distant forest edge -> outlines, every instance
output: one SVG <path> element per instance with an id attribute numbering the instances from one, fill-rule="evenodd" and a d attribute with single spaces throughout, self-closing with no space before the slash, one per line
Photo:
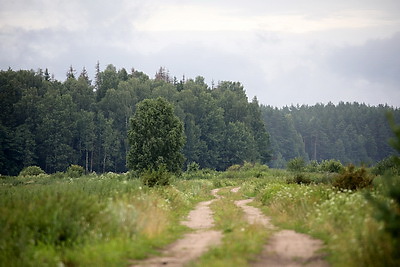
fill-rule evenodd
<path id="1" fill-rule="evenodd" d="M 184 123 L 186 142 L 183 151 L 187 164 L 195 162 L 202 168 L 223 170 L 232 165 L 247 162 L 259 162 L 280 168 L 285 167 L 288 160 L 299 156 L 309 160 L 337 159 L 343 163 L 372 164 L 395 152 L 387 143 L 392 134 L 384 113 L 391 111 L 396 119 L 400 118 L 399 109 L 381 105 L 376 107 L 355 103 L 345 103 L 309 106 L 293 106 L 280 109 L 259 104 L 256 98 L 249 101 L 242 85 L 238 82 L 223 81 L 209 87 L 200 76 L 193 79 L 171 77 L 165 68 L 159 68 L 154 78 L 133 69 L 129 72 L 124 68 L 117 70 L 115 66 L 109 65 L 102 71 L 97 63 L 94 81 L 90 80 L 85 69 L 79 74 L 71 67 L 64 82 L 56 80 L 45 70 L 0 71 L 0 175 L 17 175 L 23 167 L 37 165 L 48 173 L 64 171 L 72 164 L 83 166 L 87 172 L 126 172 L 126 155 L 129 150 L 127 135 L 130 119 L 135 112 L 136 104 L 145 99 L 163 97 L 175 106 L 175 113 Z"/>

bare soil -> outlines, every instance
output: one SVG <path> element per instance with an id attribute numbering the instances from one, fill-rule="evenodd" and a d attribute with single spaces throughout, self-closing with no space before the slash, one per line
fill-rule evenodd
<path id="1" fill-rule="evenodd" d="M 201 202 L 190 212 L 186 220 L 181 223 L 196 231 L 186 234 L 183 238 L 178 240 L 162 251 L 162 256 L 158 257 L 153 257 L 143 261 L 139 262 L 134 266 L 182 266 L 199 257 L 208 250 L 211 246 L 217 246 L 221 243 L 222 235 L 221 231 L 210 230 L 214 225 L 211 208 L 208 206 L 217 199 Z M 220 198 L 217 194 L 218 190 L 215 189 L 210 193 L 217 198 Z"/>
<path id="2" fill-rule="evenodd" d="M 323 241 L 314 239 L 307 235 L 298 233 L 291 230 L 282 230 L 273 234 L 268 243 L 264 247 L 262 252 L 257 259 L 253 262 L 252 266 L 288 266 L 286 267 L 305 266 L 322 267 L 329 266 L 327 262 L 323 260 L 323 255 L 319 252 L 323 247 Z M 270 219 L 266 216 L 257 208 L 246 205 L 254 200 L 252 199 L 247 199 L 245 200 L 234 201 L 236 205 L 242 208 L 246 215 L 247 220 L 250 224 L 259 223 L 272 230 L 276 230 L 276 227 L 271 224 Z"/>

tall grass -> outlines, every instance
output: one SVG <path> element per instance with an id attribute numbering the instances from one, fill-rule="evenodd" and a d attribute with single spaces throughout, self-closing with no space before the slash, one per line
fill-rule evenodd
<path id="1" fill-rule="evenodd" d="M 325 241 L 331 264 L 338 266 L 395 266 L 396 264 L 391 256 L 393 248 L 393 240 L 384 232 L 382 223 L 376 221 L 373 216 L 374 208 L 366 199 L 364 193 L 359 191 L 354 192 L 350 190 L 338 191 L 327 185 L 305 185 L 277 183 L 265 184 L 264 189 L 258 191 L 257 198 L 264 206 L 265 212 L 273 218 L 273 222 L 282 227 L 308 233 Z"/>
<path id="2" fill-rule="evenodd" d="M 58 176 L 40 175 L 36 177 L 8 178 L 0 180 L 0 266 L 54 266 L 62 264 L 69 266 L 119 266 L 128 264 L 128 260 L 142 258 L 151 253 L 156 253 L 156 248 L 164 245 L 179 237 L 186 229 L 179 224 L 180 219 L 199 201 L 208 197 L 213 184 L 208 181 L 175 181 L 171 186 L 160 188 L 144 188 L 138 180 L 130 180 L 127 175 L 119 175 L 111 173 L 99 176 L 92 175 L 75 178 Z"/>

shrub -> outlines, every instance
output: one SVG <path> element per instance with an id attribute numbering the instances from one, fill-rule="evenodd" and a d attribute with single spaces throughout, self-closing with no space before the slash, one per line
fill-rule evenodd
<path id="1" fill-rule="evenodd" d="M 68 177 L 75 177 L 73 178 L 79 177 L 83 175 L 85 171 L 83 167 L 78 165 L 72 165 L 70 166 L 69 166 L 66 173 Z"/>
<path id="2" fill-rule="evenodd" d="M 253 163 L 245 161 L 241 169 L 244 170 L 244 171 L 253 169 L 254 165 Z"/>
<path id="3" fill-rule="evenodd" d="M 293 183 L 300 184 L 310 184 L 312 182 L 310 178 L 305 176 L 303 173 L 296 173 L 293 178 L 289 178 L 285 181 L 289 184 Z"/>
<path id="4" fill-rule="evenodd" d="M 287 168 L 289 171 L 300 172 L 304 170 L 306 165 L 305 162 L 305 160 L 301 157 L 296 157 L 296 158 L 289 160 L 287 164 Z"/>
<path id="5" fill-rule="evenodd" d="M 150 169 L 146 171 L 141 174 L 141 179 L 143 184 L 150 187 L 158 186 L 162 186 L 169 185 L 170 183 L 171 177 L 171 173 L 168 172 L 166 166 L 164 165 L 160 165 L 157 170 L 154 170 Z"/>
<path id="6" fill-rule="evenodd" d="M 354 165 L 351 164 L 345 168 L 343 172 L 336 177 L 332 184 L 336 188 L 340 189 L 356 190 L 372 186 L 371 185 L 373 180 L 364 167 L 362 167 L 358 169 L 356 169 Z"/>
<path id="7" fill-rule="evenodd" d="M 397 157 L 395 156 L 390 156 L 380 161 L 372 168 L 371 172 L 376 175 L 382 175 L 389 171 L 390 174 L 399 175 L 400 173 L 400 167 L 397 163 Z"/>
<path id="8" fill-rule="evenodd" d="M 45 174 L 45 173 L 40 167 L 36 166 L 27 166 L 29 167 L 25 167 L 20 173 L 19 176 L 24 176 L 22 177 L 29 176 L 36 176 L 41 174 Z"/>
<path id="9" fill-rule="evenodd" d="M 228 167 L 227 171 L 239 171 L 241 168 L 242 167 L 238 164 L 234 164 L 236 165 L 233 165 L 229 167 Z"/>
<path id="10" fill-rule="evenodd" d="M 200 167 L 200 165 L 199 164 L 195 162 L 192 162 L 188 164 L 187 167 L 187 172 L 192 173 L 190 172 L 195 172 L 199 171 Z"/>
<path id="11" fill-rule="evenodd" d="M 316 160 L 312 160 L 306 167 L 306 171 L 309 172 L 318 172 L 320 166 L 319 165 L 317 161 Z"/>
<path id="12" fill-rule="evenodd" d="M 322 172 L 339 173 L 343 170 L 344 167 L 343 166 L 341 162 L 337 160 L 332 159 L 330 160 L 326 160 L 322 161 L 320 165 L 320 169 Z"/>

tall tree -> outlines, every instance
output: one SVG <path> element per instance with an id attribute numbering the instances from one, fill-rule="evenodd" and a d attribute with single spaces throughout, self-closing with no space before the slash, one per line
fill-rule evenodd
<path id="1" fill-rule="evenodd" d="M 131 120 L 131 126 L 128 137 L 130 148 L 127 158 L 128 167 L 133 170 L 140 172 L 147 170 L 157 170 L 160 165 L 164 164 L 169 172 L 179 173 L 181 169 L 184 159 L 183 155 L 181 151 L 185 141 L 183 130 L 183 123 L 174 114 L 174 107 L 164 99 L 160 97 L 156 99 L 146 99 L 138 104 L 134 115 Z"/>

